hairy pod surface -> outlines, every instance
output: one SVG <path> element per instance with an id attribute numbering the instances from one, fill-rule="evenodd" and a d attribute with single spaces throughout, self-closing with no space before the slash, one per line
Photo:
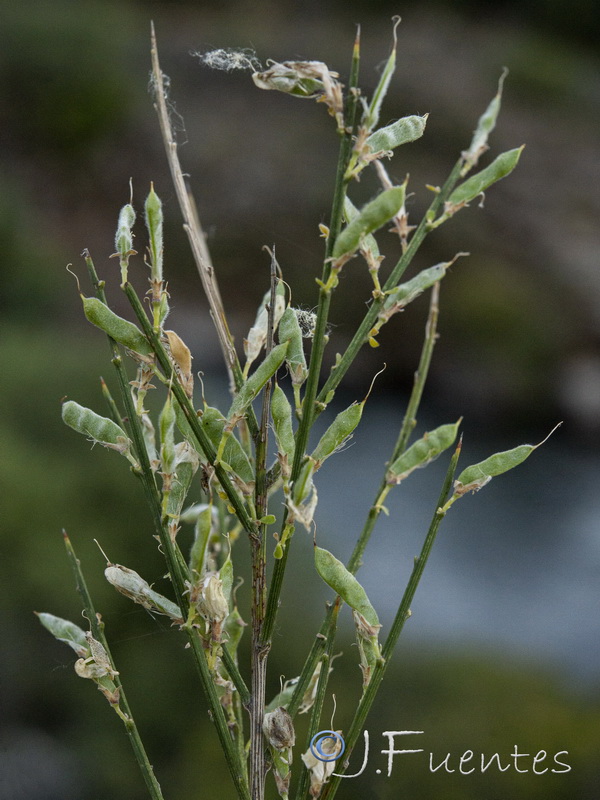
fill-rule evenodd
<path id="1" fill-rule="evenodd" d="M 362 615 L 371 626 L 379 626 L 379 620 L 376 612 L 369 600 L 365 590 L 358 581 L 335 556 L 323 548 L 315 547 L 315 565 L 318 573 L 321 577 L 344 601 L 350 608 Z"/>
<path id="2" fill-rule="evenodd" d="M 363 237 L 379 229 L 394 217 L 400 210 L 404 204 L 405 196 L 405 188 L 403 185 L 383 191 L 373 200 L 366 204 L 341 232 L 336 239 L 333 251 L 333 258 L 337 259 L 344 255 L 351 255 L 358 249 Z"/>
<path id="3" fill-rule="evenodd" d="M 461 420 L 455 423 L 443 425 L 427 433 L 412 445 L 389 467 L 386 477 L 387 484 L 398 484 L 415 470 L 425 466 L 433 460 L 454 443 Z"/>
<path id="4" fill-rule="evenodd" d="M 145 356 L 150 356 L 153 351 L 146 337 L 135 324 L 115 314 L 107 305 L 97 298 L 89 297 L 82 297 L 84 312 L 88 321 L 95 325 L 116 341 L 130 350 Z"/>

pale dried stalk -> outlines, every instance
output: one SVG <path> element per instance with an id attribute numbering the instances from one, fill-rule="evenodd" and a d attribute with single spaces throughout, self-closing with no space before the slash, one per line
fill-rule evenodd
<path id="1" fill-rule="evenodd" d="M 184 221 L 184 226 L 210 308 L 211 315 L 215 326 L 229 376 L 231 388 L 235 387 L 234 368 L 237 358 L 226 320 L 216 277 L 204 234 L 197 215 L 193 199 L 185 183 L 177 151 L 177 146 L 170 121 L 166 101 L 163 77 L 159 62 L 154 25 L 151 25 L 151 50 L 153 83 L 155 91 L 155 104 L 170 170 L 175 189 Z"/>

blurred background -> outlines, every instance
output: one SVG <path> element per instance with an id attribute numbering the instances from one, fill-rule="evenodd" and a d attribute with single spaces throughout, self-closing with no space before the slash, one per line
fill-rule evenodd
<path id="1" fill-rule="evenodd" d="M 455 506 L 446 520 L 379 699 L 368 721 L 372 756 L 366 773 L 342 786 L 340 797 L 538 800 L 592 800 L 599 782 L 600 536 L 600 283 L 598 272 L 600 195 L 598 18 L 591 0 L 573 0 L 567 12 L 556 0 L 354 2 L 132 2 L 26 0 L 0 7 L 0 267 L 2 271 L 0 594 L 0 800 L 136 800 L 146 795 L 121 724 L 92 686 L 74 676 L 72 653 L 41 629 L 32 611 L 49 611 L 84 625 L 59 532 L 66 527 L 81 560 L 166 798 L 233 795 L 191 663 L 178 634 L 121 598 L 105 584 L 97 537 L 112 560 L 134 569 L 168 593 L 141 490 L 114 454 L 89 445 L 60 423 L 60 400 L 67 396 L 104 413 L 98 377 L 112 378 L 106 342 L 83 318 L 69 262 L 89 295 L 80 252 L 89 247 L 115 309 L 126 314 L 112 252 L 117 215 L 133 182 L 134 204 L 140 210 L 151 180 L 164 203 L 172 327 L 189 343 L 212 403 L 226 392 L 207 308 L 183 232 L 148 87 L 150 19 L 155 21 L 163 70 L 169 75 L 181 154 L 208 236 L 232 330 L 240 344 L 268 284 L 269 263 L 261 246 L 273 244 L 296 303 L 311 309 L 323 251 L 317 225 L 327 221 L 338 145 L 332 123 L 322 106 L 254 88 L 248 73 L 227 75 L 206 70 L 190 52 L 221 47 L 253 48 L 261 60 L 322 59 L 346 81 L 356 23 L 362 26 L 361 84 L 368 95 L 390 50 L 392 14 L 400 14 L 398 68 L 381 117 L 384 123 L 410 113 L 430 113 L 424 138 L 401 149 L 388 168 L 398 183 L 410 172 L 410 219 L 417 222 L 432 197 L 424 185 L 441 185 L 494 92 L 503 66 L 510 69 L 491 154 L 527 144 L 516 172 L 489 192 L 483 211 L 476 203 L 428 237 L 412 269 L 423 268 L 469 250 L 442 284 L 439 338 L 418 430 L 464 417 L 464 465 L 525 441 L 538 442 L 561 419 L 564 425 L 523 466 Z M 419 353 L 427 303 L 423 298 L 386 326 L 380 349 L 362 352 L 337 399 L 346 404 L 364 396 L 375 372 L 386 362 L 351 448 L 328 462 L 319 475 L 318 541 L 344 559 L 353 546 L 401 419 Z M 434 508 L 444 467 L 441 461 L 394 492 L 360 576 L 387 628 Z M 311 541 L 300 531 L 294 543 L 296 563 L 272 654 L 272 695 L 278 690 L 277 675 L 295 676 L 315 632 L 326 596 L 311 573 Z M 430 774 L 426 759 L 399 758 L 391 777 L 386 777 L 383 730 L 424 730 L 417 745 L 441 760 L 469 749 L 486 755 L 568 751 L 569 773 L 516 773 Z M 370 282 L 356 260 L 346 267 L 331 313 L 330 361 L 343 349 L 365 309 Z M 336 727 L 346 727 L 361 688 L 350 627 L 345 624 L 332 687 L 337 699 Z M 352 195 L 358 204 L 373 195 L 377 185 L 365 176 Z M 389 236 L 382 273 L 396 263 L 397 243 Z M 147 280 L 140 257 L 130 275 L 141 293 Z"/>

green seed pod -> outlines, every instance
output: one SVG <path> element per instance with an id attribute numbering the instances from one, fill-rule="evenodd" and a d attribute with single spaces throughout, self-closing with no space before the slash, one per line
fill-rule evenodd
<path id="1" fill-rule="evenodd" d="M 344 256 L 350 256 L 358 249 L 364 236 L 381 228 L 397 214 L 404 204 L 405 194 L 405 187 L 403 185 L 385 190 L 379 194 L 376 198 L 365 205 L 354 219 L 341 231 L 335 242 L 333 252 L 333 258 L 338 259 Z"/>
<path id="2" fill-rule="evenodd" d="M 151 611 L 163 614 L 180 623 L 183 621 L 181 611 L 177 605 L 162 595 L 154 591 L 146 581 L 135 571 L 117 564 L 109 564 L 106 568 L 104 573 L 107 580 L 116 590 L 136 603 Z"/>
<path id="3" fill-rule="evenodd" d="M 247 408 L 253 400 L 259 393 L 270 378 L 277 372 L 284 360 L 288 346 L 288 341 L 274 347 L 255 371 L 244 383 L 236 395 L 230 408 L 228 415 L 228 419 L 230 423 L 234 422 L 243 416 Z"/>
<path id="4" fill-rule="evenodd" d="M 171 393 L 169 393 L 159 417 L 159 427 L 161 447 L 160 449 L 161 459 L 161 467 L 164 474 L 170 475 L 174 471 L 175 449 L 174 435 L 176 419 L 174 405 L 171 398 Z"/>
<path id="5" fill-rule="evenodd" d="M 379 119 L 381 106 L 386 95 L 392 77 L 395 71 L 396 63 L 396 52 L 397 44 L 396 29 L 400 20 L 397 17 L 393 29 L 393 45 L 392 50 L 384 68 L 363 121 L 365 128 L 370 132 L 377 124 Z"/>
<path id="6" fill-rule="evenodd" d="M 173 520 L 178 520 L 184 503 L 190 488 L 192 480 L 199 466 L 199 460 L 197 452 L 188 442 L 180 442 L 175 445 L 175 450 L 173 467 L 174 471 L 168 496 L 165 510 L 167 517 Z"/>
<path id="7" fill-rule="evenodd" d="M 510 174 L 517 164 L 524 146 L 508 151 L 500 155 L 487 167 L 466 180 L 451 193 L 445 204 L 446 213 L 450 212 L 457 207 L 461 207 L 473 200 L 491 185 Z"/>
<path id="8" fill-rule="evenodd" d="M 89 656 L 90 650 L 85 633 L 80 627 L 69 621 L 46 612 L 35 612 L 41 624 L 58 640 L 70 646 L 80 658 L 85 658 Z"/>
<path id="9" fill-rule="evenodd" d="M 191 574 L 203 575 L 206 569 L 206 561 L 208 549 L 208 545 L 210 537 L 217 532 L 218 518 L 218 510 L 211 505 L 202 505 L 201 509 L 197 515 L 195 526 L 195 538 L 190 553 L 190 558 L 189 563 Z"/>
<path id="10" fill-rule="evenodd" d="M 327 429 L 321 438 L 311 456 L 316 463 L 315 469 L 319 468 L 323 461 L 339 449 L 349 438 L 357 426 L 361 419 L 365 401 L 358 403 L 354 403 L 349 407 L 338 414 L 333 422 Z"/>
<path id="11" fill-rule="evenodd" d="M 131 204 L 125 204 L 119 213 L 117 229 L 115 240 L 116 251 L 123 257 L 127 256 L 132 249 L 132 234 L 131 232 L 135 222 L 135 211 Z"/>
<path id="12" fill-rule="evenodd" d="M 546 442 L 549 437 L 563 423 L 559 423 L 541 442 L 536 445 L 525 444 L 512 449 L 494 454 L 483 461 L 469 467 L 462 471 L 455 482 L 454 489 L 454 497 L 458 497 L 470 491 L 477 491 L 489 482 L 492 478 L 505 472 L 519 465 L 536 449 Z"/>
<path id="13" fill-rule="evenodd" d="M 132 444 L 125 431 L 109 418 L 103 417 L 73 401 L 65 401 L 62 406 L 62 419 L 69 426 L 78 432 L 87 436 L 95 442 L 128 456 Z"/>
<path id="14" fill-rule="evenodd" d="M 224 624 L 224 631 L 226 635 L 226 639 L 223 644 L 234 658 L 246 624 L 239 613 L 238 609 L 235 606 L 230 612 Z"/>
<path id="15" fill-rule="evenodd" d="M 273 391 L 271 401 L 271 409 L 278 452 L 283 455 L 287 455 L 289 460 L 292 461 L 295 447 L 295 442 L 292 424 L 292 411 L 291 406 L 284 392 L 278 384 L 276 384 Z"/>
<path id="16" fill-rule="evenodd" d="M 363 616 L 370 626 L 379 626 L 379 620 L 376 612 L 370 602 L 364 589 L 354 576 L 346 568 L 343 564 L 328 551 L 315 546 L 315 565 L 318 573 L 325 582 L 344 600 L 348 606 Z"/>
<path id="17" fill-rule="evenodd" d="M 229 465 L 233 471 L 237 475 L 248 485 L 253 485 L 254 479 L 254 472 L 247 455 L 242 446 L 232 432 L 227 438 L 222 457 L 222 461 Z M 201 425 L 216 450 L 220 444 L 227 421 L 218 409 L 206 405 L 201 420 Z"/>
<path id="18" fill-rule="evenodd" d="M 218 574 L 222 582 L 222 590 L 229 607 L 231 607 L 232 592 L 234 576 L 233 567 L 233 563 L 231 557 L 231 550 L 228 554 L 227 558 L 221 567 Z"/>
<path id="19" fill-rule="evenodd" d="M 87 319 L 102 330 L 112 338 L 132 351 L 145 356 L 150 356 L 153 352 L 147 339 L 136 325 L 115 314 L 108 306 L 97 298 L 88 297 L 82 297 L 84 312 Z"/>
<path id="20" fill-rule="evenodd" d="M 391 485 L 399 483 L 415 470 L 426 466 L 454 443 L 461 420 L 456 423 L 443 425 L 425 434 L 396 459 L 389 468 L 386 477 L 386 482 Z"/>
<path id="21" fill-rule="evenodd" d="M 414 141 L 422 136 L 424 132 L 428 115 L 423 116 L 413 115 L 404 117 L 389 125 L 374 132 L 367 138 L 366 143 L 372 153 L 376 153 L 382 151 L 390 151 L 403 144 Z"/>
<path id="22" fill-rule="evenodd" d="M 365 256 L 368 264 L 377 263 L 381 260 L 379 247 L 375 238 L 372 234 L 368 234 L 361 239 L 360 248 L 361 253 Z M 344 215 L 346 222 L 350 223 L 359 213 L 359 212 L 350 199 L 346 196 L 344 200 Z"/>
<path id="23" fill-rule="evenodd" d="M 289 369 L 293 384 L 299 386 L 303 384 L 308 374 L 302 339 L 303 339 L 301 327 L 296 312 L 291 307 L 287 307 L 284 312 L 279 323 L 278 336 L 280 343 L 287 343 L 288 347 L 285 359 Z"/>
<path id="24" fill-rule="evenodd" d="M 149 236 L 150 248 L 151 279 L 158 282 L 162 282 L 163 278 L 163 219 L 162 202 L 155 192 L 152 183 L 151 188 L 145 202 L 145 221 Z"/>
<path id="25" fill-rule="evenodd" d="M 294 691 L 300 677 L 295 677 L 297 678 L 290 679 L 285 682 L 282 689 L 265 708 L 265 712 L 273 712 L 276 708 L 281 707 L 287 708 L 293 697 Z M 319 670 L 320 668 L 320 661 L 319 663 Z"/>
<path id="26" fill-rule="evenodd" d="M 451 262 L 445 262 L 423 270 L 410 280 L 397 286 L 386 294 L 386 298 L 378 317 L 385 321 L 393 314 L 405 307 L 415 299 L 424 291 L 428 289 L 443 278 L 449 265 Z"/>
<path id="27" fill-rule="evenodd" d="M 460 175 L 465 175 L 471 168 L 477 164 L 479 158 L 488 148 L 487 142 L 490 134 L 494 128 L 500 110 L 503 84 L 505 78 L 509 71 L 505 68 L 502 73 L 499 80 L 497 93 L 488 106 L 485 112 L 480 118 L 472 140 L 469 149 L 462 154 L 465 164 Z"/>

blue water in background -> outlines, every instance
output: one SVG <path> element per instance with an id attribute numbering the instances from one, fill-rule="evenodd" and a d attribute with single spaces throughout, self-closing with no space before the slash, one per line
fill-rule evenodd
<path id="1" fill-rule="evenodd" d="M 446 515 L 412 606 L 413 615 L 406 625 L 402 640 L 482 647 L 501 651 L 503 655 L 535 660 L 564 674 L 568 681 L 597 683 L 600 673 L 600 456 L 567 449 L 560 431 L 518 468 L 492 480 L 481 492 L 461 498 Z M 398 409 L 373 403 L 347 449 L 328 460 L 316 476 L 320 502 L 316 512 L 317 540 L 345 561 L 350 554 L 380 482 L 395 439 L 395 429 L 390 433 L 390 417 L 398 419 Z M 359 576 L 380 616 L 385 636 L 431 520 L 449 458 L 445 455 L 425 470 L 419 470 L 391 492 L 385 504 L 391 516 L 380 515 Z M 459 470 L 494 453 L 523 443 L 523 439 L 476 443 L 476 433 L 467 426 Z M 415 435 L 449 420 L 421 419 Z"/>

